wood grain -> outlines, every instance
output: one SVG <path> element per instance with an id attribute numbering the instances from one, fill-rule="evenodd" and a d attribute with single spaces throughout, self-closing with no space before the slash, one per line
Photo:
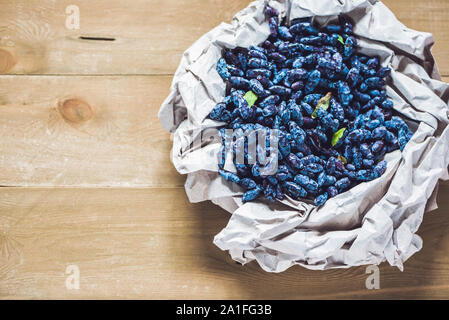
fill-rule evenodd
<path id="1" fill-rule="evenodd" d="M 406 263 L 404 273 L 383 263 L 381 267 L 381 290 L 365 289 L 365 266 L 344 270 L 310 271 L 296 266 L 281 274 L 266 274 L 255 262 L 242 267 L 212 244 L 213 237 L 227 224 L 229 214 L 210 203 L 190 204 L 182 188 L 184 177 L 180 176 L 169 162 L 171 143 L 169 134 L 162 130 L 156 114 L 168 91 L 173 73 L 184 50 L 203 34 L 223 21 L 229 22 L 236 12 L 247 6 L 250 0 L 134 0 L 77 0 L 81 15 L 81 30 L 70 30 L 65 27 L 67 1 L 37 0 L 0 0 L 0 74 L 0 94 L 0 185 L 9 186 L 0 188 L 0 299 L 78 298 L 195 299 L 307 299 L 316 298 L 365 299 L 449 298 L 449 197 L 449 183 L 442 183 L 439 192 L 439 209 L 426 215 L 418 233 L 424 238 L 424 248 Z M 434 53 L 445 81 L 449 83 L 449 0 L 384 0 L 404 24 L 415 29 L 434 33 L 436 41 Z M 81 273 L 80 290 L 67 290 L 65 269 L 70 265 L 78 265 Z"/>
<path id="2" fill-rule="evenodd" d="M 0 185 L 29 187 L 48 186 L 111 187 L 115 186 L 130 187 L 182 187 L 185 178 L 177 173 L 170 162 L 171 143 L 169 134 L 163 130 L 157 117 L 158 110 L 168 90 L 172 78 L 168 76 L 137 76 L 127 77 L 107 76 L 103 77 L 83 76 L 0 76 L 0 134 L 2 138 L 0 157 Z"/>
<path id="3" fill-rule="evenodd" d="M 424 249 L 406 263 L 404 273 L 383 263 L 380 275 L 380 290 L 366 290 L 365 266 L 346 270 L 310 271 L 296 266 L 281 274 L 266 273 L 254 262 L 243 267 L 233 262 L 230 257 L 212 244 L 213 237 L 226 225 L 229 214 L 209 203 L 190 204 L 182 189 L 59 189 L 0 188 L 1 261 L 0 266 L 0 298 L 88 298 L 235 299 L 362 298 L 447 298 L 449 294 L 449 233 L 448 197 L 440 196 L 439 202 L 443 209 L 427 214 L 419 233 L 424 239 Z M 80 290 L 68 290 L 65 285 L 66 267 L 74 264 L 80 268 Z M 441 187 L 440 195 L 448 194 L 448 185 Z"/>
<path id="4" fill-rule="evenodd" d="M 169 160 L 171 146 L 170 135 L 162 129 L 157 116 L 159 107 L 168 92 L 171 80 L 171 76 L 145 77 L 140 76 L 126 77 L 82 77 L 0 76 L 0 134 L 2 138 L 0 157 L 0 185 L 15 186 L 163 186 L 179 187 L 183 185 L 183 178 L 177 174 Z"/>
<path id="5" fill-rule="evenodd" d="M 0 73 L 23 74 L 173 74 L 184 51 L 198 38 L 222 22 L 230 22 L 234 14 L 248 5 L 251 0 L 136 0 L 132 1 L 118 0 L 75 1 L 80 10 L 80 30 L 71 30 L 66 27 L 66 7 L 73 2 L 45 0 L 0 0 Z M 437 43 L 434 52 L 442 73 L 449 76 L 449 63 L 446 58 L 449 53 L 449 22 L 447 18 L 449 4 L 448 0 L 386 0 L 385 2 L 406 26 L 419 30 L 434 33 Z M 89 40 L 85 38 L 105 38 L 112 41 Z"/>
<path id="6" fill-rule="evenodd" d="M 173 74 L 178 64 L 183 52 L 202 35 L 224 21 L 230 22 L 234 14 L 247 6 L 251 0 L 135 0 L 131 1 L 119 0 L 80 0 L 75 2 L 46 0 L 0 0 L 0 48 L 6 52 L 0 51 L 0 73 L 25 74 Z M 66 28 L 66 6 L 76 4 L 80 11 L 80 30 L 73 30 Z M 85 38 L 107 38 L 113 41 L 89 40 Z"/>

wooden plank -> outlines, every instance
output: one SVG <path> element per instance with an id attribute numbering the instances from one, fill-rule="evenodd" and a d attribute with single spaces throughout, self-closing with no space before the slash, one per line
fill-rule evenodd
<path id="1" fill-rule="evenodd" d="M 183 179 L 168 161 L 171 145 L 169 135 L 162 130 L 157 119 L 157 110 L 168 90 L 171 77 L 63 77 L 2 76 L 0 80 L 0 185 L 23 186 L 57 186 L 117 187 L 144 186 L 159 187 L 147 189 L 0 188 L 0 298 L 74 298 L 261 299 L 316 298 L 449 298 L 449 241 L 448 234 L 449 186 L 446 182 L 440 188 L 440 210 L 427 214 L 419 232 L 424 239 L 424 249 L 406 263 L 403 273 L 385 264 L 381 266 L 381 290 L 365 290 L 365 267 L 346 270 L 310 271 L 298 267 L 281 274 L 266 274 L 254 262 L 242 268 L 212 244 L 213 237 L 226 225 L 229 215 L 210 203 L 190 204 L 181 188 Z M 68 3 L 45 0 L 0 1 L 0 73 L 27 74 L 172 74 L 178 64 L 182 52 L 196 39 L 222 21 L 229 21 L 234 13 L 247 5 L 250 1 L 182 0 L 125 1 L 119 0 L 76 1 L 81 10 L 81 30 L 68 30 L 65 26 L 65 9 Z M 442 73 L 449 76 L 448 47 L 447 43 L 449 2 L 442 0 L 385 0 L 387 4 L 407 26 L 434 33 L 437 43 L 434 51 Z M 67 290 L 65 268 L 76 264 L 81 270 L 80 290 Z M 115 41 L 80 40 L 79 36 L 115 38 Z"/>
<path id="2" fill-rule="evenodd" d="M 27 74 L 172 74 L 179 63 L 182 53 L 197 39 L 223 21 L 230 22 L 234 14 L 247 6 L 251 0 L 230 0 L 226 1 L 208 0 L 135 0 L 131 1 L 117 0 L 79 0 L 74 2 L 45 0 L 18 0 L 14 1 L 0 0 L 0 73 Z M 73 30 L 66 28 L 66 8 L 70 5 L 77 5 L 80 13 L 80 30 Z M 114 41 L 83 40 L 79 37 L 92 38 L 106 38 Z"/>
<path id="3" fill-rule="evenodd" d="M 11 186 L 85 186 L 92 187 L 127 186 L 154 186 L 179 187 L 183 185 L 184 177 L 178 174 L 169 160 L 172 145 L 168 133 L 163 130 L 157 117 L 158 109 L 168 91 L 171 80 L 170 76 L 142 76 L 124 77 L 108 76 L 102 77 L 80 76 L 24 76 L 18 77 L 0 76 L 0 133 L 2 140 L 0 151 L 0 185 Z M 33 90 L 23 90 L 23 88 L 33 88 Z"/>
<path id="4" fill-rule="evenodd" d="M 208 0 L 137 0 L 133 1 L 117 0 L 78 0 L 75 4 L 80 8 L 80 30 L 71 30 L 66 27 L 66 8 L 71 2 L 44 0 L 0 0 L 1 7 L 0 16 L 0 73 L 25 74 L 173 74 L 184 51 L 203 34 L 222 22 L 229 22 L 234 14 L 248 5 L 250 0 L 230 0 L 226 1 Z M 449 62 L 446 58 L 449 53 L 449 23 L 448 18 L 449 2 L 445 0 L 385 0 L 385 4 L 390 7 L 404 24 L 415 29 L 434 33 L 437 42 L 434 52 L 440 67 L 442 74 L 449 75 Z M 83 40 L 79 37 L 107 38 L 114 41 Z"/>
<path id="5" fill-rule="evenodd" d="M 164 98 L 168 93 L 172 76 L 148 77 L 144 76 L 122 77 L 110 76 L 106 77 L 26 76 L 0 76 L 0 134 L 2 138 L 0 150 L 0 185 L 15 186 L 161 186 L 179 187 L 183 185 L 183 178 L 174 169 L 170 161 L 171 142 L 169 134 L 163 130 L 157 117 L 157 112 Z"/>
<path id="6" fill-rule="evenodd" d="M 0 188 L 0 298 L 93 298 L 224 299 L 375 298 L 449 298 L 449 217 L 447 213 L 449 206 L 449 186 L 443 185 L 440 190 L 440 210 L 427 214 L 419 233 L 424 238 L 424 248 L 407 262 L 404 273 L 383 263 L 380 269 L 380 290 L 366 290 L 365 283 L 367 276 L 365 266 L 344 270 L 310 271 L 296 266 L 281 274 L 265 273 L 255 262 L 242 267 L 233 262 L 230 257 L 212 244 L 213 237 L 226 225 L 229 215 L 211 203 L 189 204 L 183 189 L 48 189 Z M 66 267 L 76 265 L 80 272 L 80 290 L 68 290 L 66 286 Z"/>

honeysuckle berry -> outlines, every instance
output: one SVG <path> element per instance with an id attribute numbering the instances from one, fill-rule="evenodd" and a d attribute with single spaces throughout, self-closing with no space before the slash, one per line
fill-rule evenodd
<path id="1" fill-rule="evenodd" d="M 329 199 L 337 196 L 358 184 L 379 178 L 385 173 L 387 164 L 383 159 L 386 153 L 405 148 L 413 134 L 394 108 L 394 103 L 387 95 L 385 78 L 391 75 L 391 68 L 381 65 L 379 58 L 367 56 L 358 52 L 356 39 L 351 22 L 340 16 L 337 22 L 322 26 L 313 25 L 311 18 L 293 19 L 290 28 L 278 22 L 282 20 L 276 9 L 266 6 L 265 14 L 271 35 L 259 45 L 255 44 L 247 48 L 224 49 L 222 58 L 217 62 L 216 69 L 221 78 L 227 83 L 226 97 L 210 110 L 209 119 L 220 122 L 219 135 L 222 141 L 218 156 L 219 173 L 225 180 L 235 182 L 246 191 L 242 197 L 244 203 L 264 197 L 271 202 L 289 197 L 296 200 L 307 199 L 312 200 L 316 206 L 321 206 Z M 278 137 L 265 140 L 265 145 L 256 145 L 256 155 L 250 153 L 249 145 L 256 144 L 255 138 L 247 133 L 253 130 L 270 136 L 275 130 L 279 133 Z M 225 171 L 224 167 L 228 153 L 232 152 L 236 173 Z M 237 162 L 236 158 L 243 159 L 244 163 Z M 242 158 L 237 152 L 244 152 Z M 232 134 L 226 129 L 234 129 Z"/>
<path id="2" fill-rule="evenodd" d="M 325 192 L 314 199 L 314 203 L 316 206 L 320 206 L 324 205 L 328 198 L 328 194 L 329 193 Z"/>

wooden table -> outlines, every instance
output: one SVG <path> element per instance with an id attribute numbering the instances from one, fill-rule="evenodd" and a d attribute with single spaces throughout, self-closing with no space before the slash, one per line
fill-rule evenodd
<path id="1" fill-rule="evenodd" d="M 170 136 L 161 127 L 157 118 L 158 109 L 168 93 L 173 74 L 183 51 L 200 36 L 221 22 L 230 20 L 234 14 L 249 4 L 249 0 L 59 0 L 0 0 L 0 137 L 0 278 L 0 298 L 113 298 L 210 299 L 385 298 L 449 298 L 449 214 L 449 185 L 440 185 L 438 210 L 428 214 L 418 233 L 424 238 L 424 248 L 407 262 L 403 273 L 384 263 L 380 268 L 380 290 L 365 289 L 366 267 L 313 272 L 296 266 L 281 274 L 266 274 L 255 262 L 241 267 L 211 243 L 214 237 L 226 224 L 230 214 L 209 203 L 190 204 L 183 189 L 184 177 L 180 176 L 169 162 Z M 449 0 L 386 0 L 387 4 L 408 27 L 434 33 L 436 41 L 434 52 L 442 74 L 449 82 Z M 65 24 L 73 3 L 80 9 L 80 30 L 68 29 L 77 23 Z M 65 285 L 68 277 L 74 277 L 72 265 L 80 271 L 80 289 Z"/>

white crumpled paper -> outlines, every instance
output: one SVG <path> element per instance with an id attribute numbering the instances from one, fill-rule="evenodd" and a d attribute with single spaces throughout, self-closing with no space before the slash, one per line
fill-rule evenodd
<path id="1" fill-rule="evenodd" d="M 442 82 L 430 50 L 434 42 L 431 34 L 412 30 L 403 25 L 382 2 L 373 0 L 293 0 L 291 11 L 291 19 L 314 16 L 318 23 L 324 24 L 342 14 L 352 17 L 361 52 L 381 57 L 382 65 L 389 65 L 393 71 L 386 90 L 395 103 L 395 109 L 408 118 L 415 134 L 403 152 L 396 151 L 386 156 L 388 163 L 387 172 L 380 178 L 368 183 L 363 183 L 329 200 L 321 209 L 304 202 L 267 204 L 263 200 L 242 204 L 241 191 L 222 179 L 217 172 L 217 157 L 220 141 L 203 142 L 193 147 L 199 137 L 197 133 L 205 128 L 219 127 L 219 123 L 206 118 L 213 107 L 225 97 L 225 84 L 215 69 L 223 48 L 246 47 L 259 44 L 270 34 L 263 12 L 265 1 L 255 1 L 235 16 L 230 24 L 223 23 L 202 37 L 185 52 L 174 78 L 170 93 L 160 109 L 159 118 L 164 128 L 174 133 L 172 160 L 180 174 L 188 174 L 185 189 L 191 203 L 209 200 L 232 213 L 228 224 L 215 238 L 214 243 L 223 250 L 228 250 L 233 259 L 243 264 L 256 260 L 265 271 L 281 272 L 296 264 L 312 269 L 337 268 L 380 263 L 386 261 L 402 270 L 404 261 L 422 248 L 422 239 L 415 234 L 422 221 L 424 213 L 436 208 L 436 190 L 439 179 L 448 180 L 449 146 L 448 107 L 449 85 Z M 287 9 L 286 1 L 268 1 L 285 17 Z"/>

